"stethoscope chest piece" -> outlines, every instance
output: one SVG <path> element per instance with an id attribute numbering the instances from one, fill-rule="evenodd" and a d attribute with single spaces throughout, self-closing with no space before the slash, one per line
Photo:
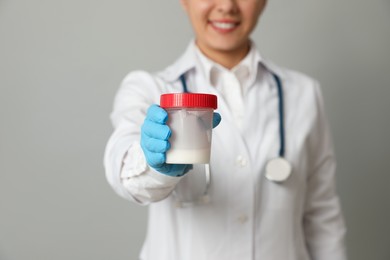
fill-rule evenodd
<path id="1" fill-rule="evenodd" d="M 266 167 L 266 171 L 265 175 L 268 180 L 276 182 L 282 182 L 288 179 L 291 174 L 292 170 L 292 166 L 291 165 L 287 160 L 282 157 L 279 157 L 272 159 L 267 163 Z"/>

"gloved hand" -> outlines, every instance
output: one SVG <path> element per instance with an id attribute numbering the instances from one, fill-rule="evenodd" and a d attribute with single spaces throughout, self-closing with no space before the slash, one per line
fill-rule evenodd
<path id="1" fill-rule="evenodd" d="M 166 153 L 170 146 L 169 139 L 171 135 L 171 130 L 166 124 L 168 117 L 168 113 L 157 105 L 153 105 L 148 108 L 147 114 L 141 129 L 141 146 L 145 155 L 146 160 L 150 167 L 161 173 L 171 176 L 181 176 L 188 172 L 192 168 L 192 164 L 169 164 L 165 163 L 166 159 Z M 220 114 L 214 112 L 213 119 L 213 128 L 219 124 L 221 120 Z"/>

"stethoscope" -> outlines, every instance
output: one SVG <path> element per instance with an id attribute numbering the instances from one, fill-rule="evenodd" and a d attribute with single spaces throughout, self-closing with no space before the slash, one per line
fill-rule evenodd
<path id="1" fill-rule="evenodd" d="M 283 88 L 281 80 L 279 76 L 271 72 L 270 72 L 275 80 L 278 94 L 279 131 L 280 145 L 278 156 L 268 161 L 265 168 L 265 177 L 270 181 L 277 183 L 281 183 L 287 180 L 290 176 L 292 172 L 292 167 L 288 160 L 286 160 L 285 155 L 285 139 L 284 116 L 284 101 Z M 211 181 L 211 172 L 209 164 L 205 164 L 205 178 L 206 184 L 204 193 L 196 201 L 186 202 L 178 200 L 178 206 L 184 206 L 187 204 L 191 204 L 191 205 L 195 202 L 200 202 L 207 203 L 209 200 L 208 191 Z M 184 74 L 180 76 L 180 80 L 182 85 L 182 89 L 184 93 L 189 93 L 186 81 Z"/>

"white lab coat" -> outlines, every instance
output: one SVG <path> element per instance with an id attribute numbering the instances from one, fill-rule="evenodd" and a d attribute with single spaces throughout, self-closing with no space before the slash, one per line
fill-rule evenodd
<path id="1" fill-rule="evenodd" d="M 240 119 L 243 127 L 237 127 L 236 118 L 217 89 L 213 88 L 202 73 L 194 53 L 195 45 L 191 43 L 184 55 L 170 67 L 156 74 L 139 71 L 132 72 L 124 80 L 116 97 L 111 117 L 115 130 L 106 147 L 105 160 L 106 175 L 110 184 L 120 196 L 142 205 L 149 205 L 149 213 L 147 234 L 140 258 L 147 260 L 250 260 L 346 260 L 344 237 L 346 231 L 335 187 L 335 161 L 330 132 L 327 124 L 320 87 L 316 81 L 302 74 L 281 68 L 264 59 L 259 62 L 256 77 L 245 92 L 245 116 Z M 185 197 L 202 193 L 204 189 L 203 168 L 197 167 L 183 177 L 171 177 L 156 172 L 148 167 L 140 146 L 140 130 L 147 108 L 152 104 L 159 103 L 160 94 L 170 92 L 183 92 L 179 76 L 185 72 L 190 91 L 216 94 L 219 99 L 218 111 L 222 117 L 222 122 L 213 132 L 211 163 L 212 180 L 208 192 L 210 202 L 183 207 L 177 205 L 178 196 Z M 268 181 L 264 176 L 265 164 L 272 158 L 277 157 L 280 146 L 277 91 L 275 83 L 269 71 L 277 74 L 282 80 L 284 91 L 286 140 L 286 159 L 292 164 L 293 172 L 289 179 L 280 184 Z M 130 228 L 138 223 L 124 223 L 123 228 Z"/>

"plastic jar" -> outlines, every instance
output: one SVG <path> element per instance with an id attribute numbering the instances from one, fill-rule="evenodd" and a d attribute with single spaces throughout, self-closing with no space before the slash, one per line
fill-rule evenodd
<path id="1" fill-rule="evenodd" d="M 171 146 L 166 155 L 166 163 L 175 164 L 205 164 L 210 162 L 210 152 L 212 136 L 212 130 L 213 112 L 217 107 L 217 96 L 209 94 L 195 93 L 173 93 L 160 95 L 160 106 L 168 112 L 168 119 L 167 124 L 171 130 L 171 136 L 169 140 Z"/>

